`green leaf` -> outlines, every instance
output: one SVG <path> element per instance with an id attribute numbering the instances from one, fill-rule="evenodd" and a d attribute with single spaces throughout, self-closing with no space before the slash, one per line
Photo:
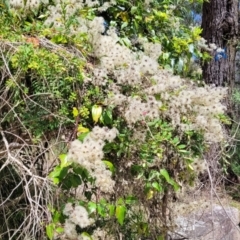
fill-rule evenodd
<path id="1" fill-rule="evenodd" d="M 97 206 L 98 205 L 94 202 L 88 202 L 88 210 L 89 214 L 96 212 Z"/>
<path id="2" fill-rule="evenodd" d="M 171 143 L 175 145 L 179 144 L 180 141 L 178 137 L 174 137 L 174 139 L 170 142 L 173 142 Z"/>
<path id="3" fill-rule="evenodd" d="M 161 168 L 160 173 L 165 179 L 169 184 L 170 182 L 170 177 L 166 169 L 162 169 Z"/>
<path id="4" fill-rule="evenodd" d="M 142 166 L 138 165 L 133 165 L 131 168 L 131 172 L 135 177 L 137 174 L 137 179 L 141 178 L 144 174 L 144 171 Z"/>
<path id="5" fill-rule="evenodd" d="M 109 169 L 113 174 L 115 172 L 115 168 L 113 164 L 109 161 L 105 160 L 102 161 L 105 163 L 105 164 Z"/>
<path id="6" fill-rule="evenodd" d="M 70 183 L 71 185 L 71 187 L 75 188 L 82 184 L 82 181 L 80 177 L 78 176 L 80 175 L 73 174 L 71 173 L 67 179 Z"/>
<path id="7" fill-rule="evenodd" d="M 164 235 L 161 235 L 157 237 L 157 240 L 164 240 L 165 239 Z"/>
<path id="8" fill-rule="evenodd" d="M 59 176 L 61 172 L 62 168 L 60 166 L 56 166 L 53 171 L 49 174 L 49 178 L 53 181 L 54 184 L 58 184 L 59 182 Z"/>
<path id="9" fill-rule="evenodd" d="M 47 237 L 51 240 L 53 239 L 54 235 L 55 224 L 53 223 L 49 224 L 46 226 L 46 231 Z"/>
<path id="10" fill-rule="evenodd" d="M 123 202 L 125 202 L 123 198 L 119 198 L 117 201 L 117 205 L 121 205 L 125 203 Z"/>
<path id="11" fill-rule="evenodd" d="M 123 224 L 125 217 L 126 211 L 126 207 L 121 205 L 120 205 L 116 207 L 116 210 L 115 215 L 120 225 L 124 225 Z"/>
<path id="12" fill-rule="evenodd" d="M 78 141 L 79 139 L 82 143 L 85 138 L 89 133 L 90 132 L 86 132 L 84 133 L 79 134 L 77 138 L 78 138 Z"/>
<path id="13" fill-rule="evenodd" d="M 102 119 L 104 124 L 112 124 L 113 118 L 112 113 L 112 109 L 108 109 L 104 111 L 102 115 Z"/>
<path id="14" fill-rule="evenodd" d="M 97 123 L 98 122 L 100 117 L 101 117 L 102 113 L 102 106 L 100 105 L 93 105 L 91 110 L 92 114 L 92 118 L 94 122 L 95 123 Z"/>
<path id="15" fill-rule="evenodd" d="M 115 210 L 115 206 L 111 204 L 109 204 L 108 207 L 109 211 L 109 215 L 112 216 L 114 216 Z"/>
<path id="16" fill-rule="evenodd" d="M 172 185 L 175 191 L 178 191 L 180 187 L 179 184 L 177 184 L 174 180 L 172 184 Z"/>
<path id="17" fill-rule="evenodd" d="M 152 185 L 153 188 L 160 192 L 162 191 L 162 187 L 160 186 L 158 182 L 153 182 Z"/>
<path id="18" fill-rule="evenodd" d="M 154 195 L 154 191 L 150 188 L 147 188 L 145 191 L 146 195 L 146 199 L 148 200 L 152 199 Z"/>
<path id="19" fill-rule="evenodd" d="M 58 211 L 54 210 L 53 217 L 53 223 L 58 223 L 59 222 L 61 217 L 61 213 Z"/>
<path id="20" fill-rule="evenodd" d="M 137 13 L 138 7 L 134 6 L 133 6 L 131 9 L 131 14 L 135 13 L 136 11 Z"/>
<path id="21" fill-rule="evenodd" d="M 160 174 L 159 173 L 159 172 L 155 170 L 151 170 L 149 174 L 148 181 L 150 181 L 154 179 L 154 178 L 158 178 Z"/>
<path id="22" fill-rule="evenodd" d="M 163 60 L 167 60 L 169 58 L 170 54 L 171 53 L 166 52 L 162 54 L 162 56 Z"/>
<path id="23" fill-rule="evenodd" d="M 81 233 L 81 236 L 84 238 L 82 239 L 88 240 L 92 240 L 92 238 L 90 234 L 86 232 L 82 232 L 84 233 Z"/>
<path id="24" fill-rule="evenodd" d="M 63 167 L 63 168 L 59 165 L 55 167 L 53 171 L 49 174 L 49 178 L 53 181 L 54 184 L 58 184 L 66 175 L 68 171 L 69 168 L 67 167 Z"/>
<path id="25" fill-rule="evenodd" d="M 125 203 L 128 204 L 133 204 L 137 202 L 137 198 L 134 196 L 127 196 L 125 200 Z"/>
<path id="26" fill-rule="evenodd" d="M 62 154 L 58 156 L 60 157 L 59 158 L 61 163 L 60 167 L 61 165 L 61 168 L 65 167 L 71 164 L 68 160 L 67 158 L 67 154 Z"/>
<path id="27" fill-rule="evenodd" d="M 182 144 L 180 145 L 178 145 L 177 148 L 180 149 L 186 148 L 186 145 Z"/>
<path id="28" fill-rule="evenodd" d="M 162 169 L 160 171 L 161 174 L 169 184 L 173 186 L 174 190 L 176 191 L 181 187 L 171 178 L 170 177 L 167 171 L 168 170 Z"/>
<path id="29" fill-rule="evenodd" d="M 123 22 L 123 24 L 121 26 L 121 30 L 128 26 L 128 22 L 126 21 L 127 22 Z"/>
<path id="30" fill-rule="evenodd" d="M 69 168 L 70 167 L 65 167 L 61 168 L 61 173 L 60 171 L 59 179 L 60 181 L 65 178 L 68 172 Z"/>
<path id="31" fill-rule="evenodd" d="M 73 107 L 72 114 L 73 112 L 73 117 L 76 118 L 79 114 L 79 112 L 77 108 L 75 107 Z"/>
<path id="32" fill-rule="evenodd" d="M 105 217 L 106 215 L 107 214 L 105 205 L 99 204 L 97 204 L 97 211 L 100 216 Z"/>
<path id="33" fill-rule="evenodd" d="M 63 233 L 64 232 L 64 228 L 60 227 L 58 227 L 57 229 L 56 227 L 56 232 L 59 233 Z"/>

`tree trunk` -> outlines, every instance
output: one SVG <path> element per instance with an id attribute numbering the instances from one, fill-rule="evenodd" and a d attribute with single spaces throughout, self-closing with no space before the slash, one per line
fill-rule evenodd
<path id="1" fill-rule="evenodd" d="M 206 39 L 208 43 L 215 43 L 217 47 L 222 49 L 222 52 L 215 50 L 212 53 L 212 60 L 203 64 L 203 77 L 204 81 L 208 84 L 214 84 L 217 86 L 229 86 L 230 92 L 234 85 L 235 73 L 235 61 L 236 49 L 238 34 L 238 0 L 209 0 L 208 2 L 204 2 L 203 6 L 202 29 L 203 27 L 202 37 Z"/>

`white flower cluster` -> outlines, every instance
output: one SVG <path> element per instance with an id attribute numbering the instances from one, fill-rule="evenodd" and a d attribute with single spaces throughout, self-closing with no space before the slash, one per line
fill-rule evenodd
<path id="1" fill-rule="evenodd" d="M 150 86 L 142 90 L 147 94 L 152 94 L 150 95 L 159 94 L 170 92 L 174 89 L 178 89 L 182 86 L 183 86 L 185 81 L 178 76 L 174 76 L 172 75 L 167 71 L 161 70 L 161 74 L 157 75 L 159 74 L 153 75 L 151 79 L 155 83 Z M 166 94 L 165 98 L 167 96 Z M 162 97 L 164 97 L 163 95 Z"/>
<path id="2" fill-rule="evenodd" d="M 99 32 L 95 31 L 91 33 L 93 34 L 92 35 L 93 55 L 98 58 L 100 59 L 100 66 L 108 70 L 113 70 L 118 67 L 125 67 L 130 65 L 134 61 L 134 57 L 131 51 L 126 47 L 117 44 L 118 38 L 115 36 L 103 35 L 99 34 Z M 99 28 L 101 29 L 103 25 L 103 18 L 98 17 L 100 18 L 94 18 L 100 22 L 100 24 L 96 23 L 94 28 L 95 30 L 96 26 L 100 25 Z"/>
<path id="3" fill-rule="evenodd" d="M 96 30 L 101 33 L 105 31 L 104 22 L 103 18 L 95 18 L 92 22 L 80 16 L 76 13 L 80 10 L 84 8 L 89 8 L 96 7 L 100 11 L 105 11 L 111 6 L 116 4 L 116 0 L 111 0 L 110 2 L 106 2 L 100 5 L 100 1 L 96 0 L 54 0 L 54 5 L 48 6 L 48 17 L 45 22 L 45 25 L 49 26 L 53 24 L 56 27 L 63 27 L 65 22 L 71 17 L 76 14 L 74 21 L 76 22 L 75 26 L 70 26 L 70 31 L 72 34 L 79 33 L 88 33 L 91 35 L 92 32 L 96 33 Z M 41 1 L 39 0 L 28 0 L 31 1 Z M 20 1 L 16 0 L 14 1 Z"/>
<path id="4" fill-rule="evenodd" d="M 95 85 L 106 85 L 107 83 L 108 75 L 107 77 L 108 71 L 106 69 L 102 68 L 94 68 L 93 70 L 93 74 L 92 78 L 86 79 L 85 82 L 91 82 Z"/>
<path id="5" fill-rule="evenodd" d="M 89 217 L 87 210 L 82 206 L 76 206 L 74 207 L 72 203 L 67 203 L 64 208 L 63 213 L 64 215 L 68 216 L 68 218 L 65 222 L 64 229 L 65 236 L 64 237 L 68 239 L 74 240 L 78 239 L 79 240 L 81 239 L 81 236 L 77 233 L 76 228 L 77 225 L 81 227 L 81 228 L 85 228 L 93 224 L 94 222 L 94 220 L 90 218 Z"/>
<path id="6" fill-rule="evenodd" d="M 32 10 L 37 9 L 38 9 L 41 3 L 47 4 L 48 2 L 48 0 L 44 1 L 40 0 L 25 0 L 27 1 L 23 0 L 9 0 L 10 7 L 11 7 L 15 9 L 21 9 L 23 8 Z"/>
<path id="7" fill-rule="evenodd" d="M 157 61 L 162 52 L 161 44 L 159 43 L 153 43 L 149 42 L 145 39 L 138 41 L 142 43 L 144 49 L 144 53 L 152 59 L 156 61 Z"/>
<path id="8" fill-rule="evenodd" d="M 70 145 L 70 148 L 68 154 L 68 158 L 74 162 L 79 164 L 88 170 L 91 176 L 95 177 L 95 184 L 102 192 L 107 193 L 112 192 L 114 187 L 115 182 L 111 178 L 111 171 L 107 170 L 105 165 L 102 159 L 104 154 L 103 151 L 103 147 L 105 143 L 105 140 L 112 142 L 116 136 L 117 136 L 118 132 L 116 128 L 109 129 L 106 127 L 101 128 L 96 125 L 93 129 L 84 140 L 82 143 L 78 140 L 73 141 Z"/>
<path id="9" fill-rule="evenodd" d="M 206 87 L 198 87 L 194 89 L 183 90 L 177 95 L 169 98 L 168 105 L 168 110 L 165 111 L 164 114 L 172 119 L 173 125 L 178 125 L 184 130 L 195 130 L 199 131 L 203 130 L 205 139 L 206 141 L 215 142 L 223 141 L 224 137 L 221 123 L 218 119 L 217 116 L 224 113 L 225 108 L 220 101 L 225 97 L 227 93 L 227 89 L 218 87 L 204 86 Z M 183 116 L 187 116 L 191 123 L 186 124 L 182 123 Z"/>
<path id="10" fill-rule="evenodd" d="M 205 172 L 207 169 L 207 165 L 206 160 L 197 158 L 193 160 L 195 161 L 190 165 L 192 166 L 195 173 L 197 173 L 198 176 L 199 174 Z"/>
<path id="11" fill-rule="evenodd" d="M 128 68 L 127 66 L 124 70 L 122 69 L 117 69 L 113 71 L 113 74 L 116 79 L 117 79 L 118 83 L 123 85 L 126 84 L 133 86 L 135 86 L 141 82 L 142 77 L 141 73 L 141 69 L 139 65 L 133 62 L 134 63 L 131 63 L 129 62 Z"/>
<path id="12" fill-rule="evenodd" d="M 121 106 L 124 102 L 126 102 L 128 98 L 124 95 L 120 93 L 115 93 L 117 94 L 110 94 L 110 95 L 107 99 L 106 98 L 104 103 L 107 105 Z"/>
<path id="13" fill-rule="evenodd" d="M 78 9 L 82 9 L 84 6 L 83 1 L 71 0 L 67 1 L 61 0 L 57 0 L 53 2 L 56 4 L 48 6 L 48 15 L 49 15 L 45 22 L 45 24 L 46 26 L 53 25 L 56 27 L 63 27 L 65 19 L 69 19 L 70 17 L 71 16 L 75 14 L 75 13 Z M 82 22 L 84 21 L 84 19 L 79 17 L 75 21 Z M 80 27 L 79 29 L 75 29 L 77 30 L 81 30 Z"/>
<path id="14" fill-rule="evenodd" d="M 160 52 L 160 46 L 152 44 L 145 43 L 146 47 L 146 52 L 137 55 L 125 47 L 118 44 L 116 39 L 109 36 L 102 36 L 99 30 L 92 39 L 92 43 L 94 46 L 94 56 L 99 58 L 101 68 L 105 69 L 104 76 L 109 74 L 113 75 L 117 85 L 122 85 L 139 86 L 142 92 L 146 93 L 146 100 L 143 100 L 138 97 L 130 97 L 126 98 L 120 91 L 115 93 L 117 96 L 110 94 L 106 102 L 118 106 L 125 102 L 125 107 L 123 115 L 130 126 L 140 120 L 157 118 L 161 116 L 169 118 L 174 126 L 179 126 L 184 130 L 202 130 L 207 141 L 217 142 L 223 140 L 223 133 L 221 124 L 216 115 L 224 113 L 224 108 L 221 101 L 226 95 L 228 89 L 205 86 L 207 87 L 196 87 L 193 82 L 185 80 L 166 71 L 159 69 L 158 64 L 156 60 L 157 56 Z M 99 77 L 99 83 L 97 83 L 98 80 L 95 74 L 94 79 L 94 83 L 101 86 L 101 77 Z M 154 57 L 153 48 L 159 49 L 159 52 Z M 156 94 L 160 96 L 159 100 L 154 99 Z M 184 123 L 184 118 L 188 120 L 188 124 Z M 164 111 L 160 111 L 163 104 L 164 106 Z"/>
<path id="15" fill-rule="evenodd" d="M 159 109 L 161 107 L 161 103 L 160 101 L 156 101 L 155 97 L 151 96 L 149 96 L 146 100 L 146 102 L 143 102 L 140 97 L 129 97 L 128 102 L 129 100 L 129 103 L 125 111 L 125 112 L 124 116 L 129 125 L 131 125 L 139 121 L 147 119 L 152 119 L 159 118 L 160 114 Z"/>

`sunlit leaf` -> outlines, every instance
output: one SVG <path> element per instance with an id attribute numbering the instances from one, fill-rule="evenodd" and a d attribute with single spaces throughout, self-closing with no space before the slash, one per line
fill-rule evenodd
<path id="1" fill-rule="evenodd" d="M 160 192 L 161 190 L 162 192 L 162 187 L 160 186 L 158 182 L 153 182 L 152 185 L 153 188 Z"/>
<path id="2" fill-rule="evenodd" d="M 86 232 L 82 232 L 84 233 L 81 233 L 82 238 L 86 240 L 92 240 L 92 238 L 90 234 Z"/>
<path id="3" fill-rule="evenodd" d="M 88 202 L 88 210 L 89 214 L 96 212 L 97 208 L 97 204 L 94 202 Z"/>
<path id="4" fill-rule="evenodd" d="M 115 210 L 115 206 L 111 204 L 109 204 L 108 207 L 109 211 L 109 215 L 112 216 L 114 216 Z"/>
<path id="5" fill-rule="evenodd" d="M 86 128 L 81 125 L 83 124 L 81 124 L 78 126 L 78 130 L 77 128 L 78 133 L 88 133 L 90 131 L 89 128 Z"/>
<path id="6" fill-rule="evenodd" d="M 51 240 L 53 239 L 54 235 L 55 224 L 53 223 L 49 224 L 46 226 L 46 231 L 47 237 Z"/>
<path id="7" fill-rule="evenodd" d="M 77 117 L 79 114 L 79 112 L 77 108 L 75 107 L 73 107 L 73 111 L 72 112 L 74 117 Z"/>
<path id="8" fill-rule="evenodd" d="M 148 200 L 152 199 L 154 195 L 154 191 L 151 189 L 150 188 L 147 192 L 146 199 Z"/>
<path id="9" fill-rule="evenodd" d="M 95 123 L 97 123 L 99 119 L 102 114 L 102 106 L 96 105 L 95 104 L 92 108 L 92 118 Z"/>
<path id="10" fill-rule="evenodd" d="M 105 160 L 102 161 L 105 163 L 105 164 L 109 169 L 113 174 L 115 172 L 115 168 L 113 164 L 109 161 Z"/>
<path id="11" fill-rule="evenodd" d="M 120 225 L 124 225 L 123 224 L 125 217 L 126 211 L 126 207 L 121 205 L 119 206 L 117 206 L 116 209 L 115 215 Z"/>

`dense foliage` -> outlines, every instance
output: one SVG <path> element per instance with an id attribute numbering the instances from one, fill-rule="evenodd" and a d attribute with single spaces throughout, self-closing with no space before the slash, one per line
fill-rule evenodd
<path id="1" fill-rule="evenodd" d="M 211 51 L 218 47 L 213 44 L 207 45 L 200 36 L 201 28 L 185 26 L 181 17 L 186 1 L 86 1 L 22 1 L 11 0 L 2 3 L 0 17 L 1 114 L 1 131 L 4 149 L 0 161 L 0 171 L 3 176 L 0 188 L 0 220 L 5 223 L 0 228 L 3 239 L 74 239 L 136 239 L 147 237 L 154 239 L 163 239 L 175 229 L 174 216 L 183 210 L 173 201 L 179 193 L 194 186 L 199 174 L 203 173 L 208 167 L 204 154 L 210 144 L 223 142 L 225 137 L 222 124 L 227 122 L 224 112 L 225 108 L 221 102 L 226 96 L 227 92 L 225 88 L 206 86 L 198 81 L 201 77 L 201 69 L 194 59 L 207 60 Z M 6 190 L 4 184 L 8 184 L 10 188 Z"/>

